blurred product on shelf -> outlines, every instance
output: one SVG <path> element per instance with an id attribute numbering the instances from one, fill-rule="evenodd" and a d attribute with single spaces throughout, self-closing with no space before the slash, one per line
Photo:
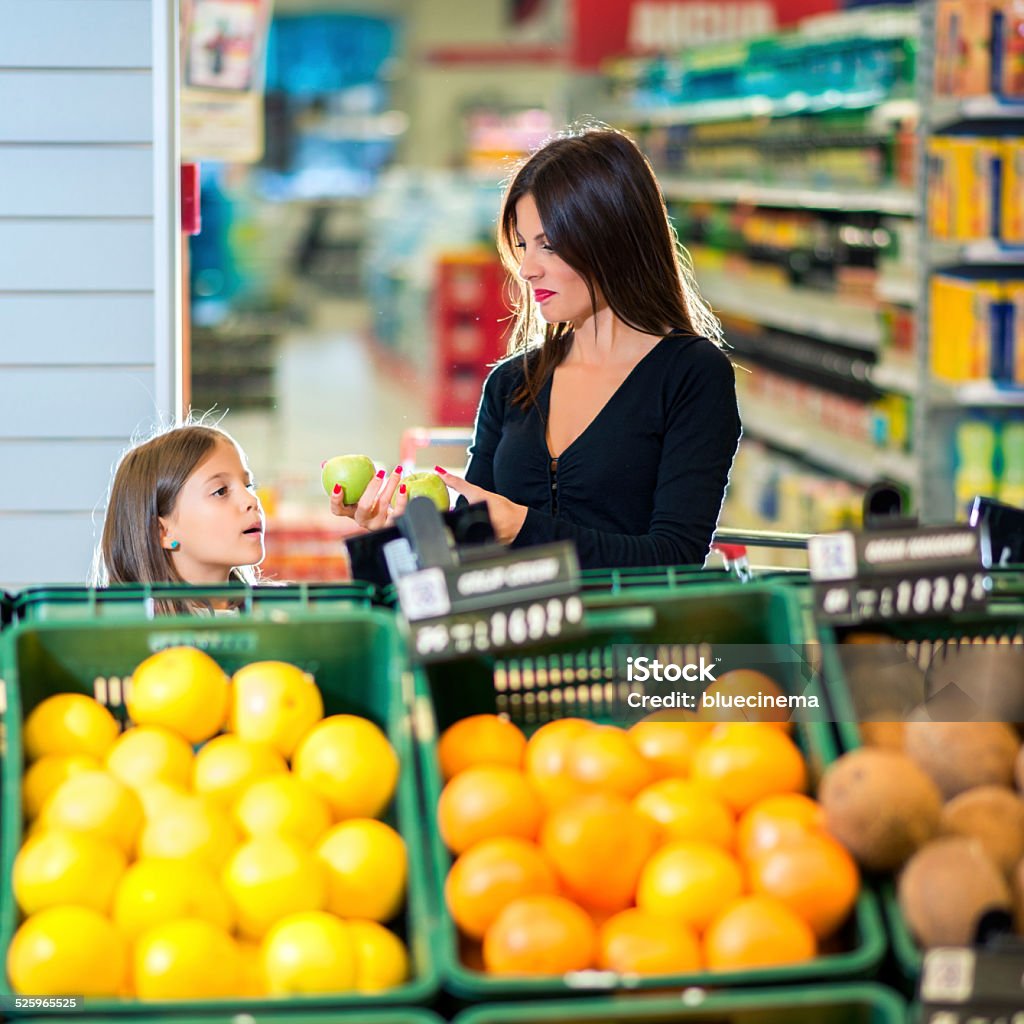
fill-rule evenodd
<path id="1" fill-rule="evenodd" d="M 502 178 L 516 162 L 529 156 L 556 128 L 550 111 L 533 108 L 523 110 L 501 111 L 487 107 L 469 109 L 464 118 L 466 139 L 465 152 L 466 165 L 471 171 L 493 178 Z"/>
<path id="2" fill-rule="evenodd" d="M 977 413 L 958 422 L 954 432 L 955 459 L 954 466 L 954 484 L 957 517 L 965 520 L 975 495 L 990 496 L 1010 505 L 1024 508 L 1024 419 L 1003 420 L 992 415 L 984 416 Z"/>
<path id="3" fill-rule="evenodd" d="M 936 11 L 936 33 L 934 87 L 936 95 L 957 97 L 992 96 L 1004 99 L 1024 98 L 1024 4 L 1019 0 L 938 0 Z"/>

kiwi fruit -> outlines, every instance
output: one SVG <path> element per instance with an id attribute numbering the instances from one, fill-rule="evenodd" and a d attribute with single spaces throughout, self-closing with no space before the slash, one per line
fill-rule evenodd
<path id="1" fill-rule="evenodd" d="M 949 799 L 966 790 L 985 785 L 1012 787 L 1019 743 L 1015 730 L 1004 722 L 924 721 L 908 721 L 905 727 L 905 751 L 937 784 L 944 797 Z"/>
<path id="2" fill-rule="evenodd" d="M 908 862 L 901 873 L 898 884 L 898 902 L 912 932 L 923 946 L 963 946 L 975 943 L 979 923 L 985 914 L 994 910 L 1010 911 L 1012 906 L 1010 889 L 1003 875 L 975 839 L 958 836 L 939 839 L 925 845 Z"/>
<path id="3" fill-rule="evenodd" d="M 1024 856 L 1024 801 L 1010 790 L 999 786 L 982 786 L 962 792 L 944 806 L 940 821 L 940 833 L 947 835 L 957 835 L 977 839 L 987 854 L 1008 878 L 1017 864 Z"/>
<path id="4" fill-rule="evenodd" d="M 863 867 L 872 871 L 888 871 L 898 868 L 922 845 L 938 832 L 942 803 L 938 787 L 915 762 L 901 752 L 876 748 L 862 748 L 843 755 L 828 768 L 822 778 L 818 796 L 824 810 L 826 826 L 830 833 L 843 844 Z"/>
<path id="5" fill-rule="evenodd" d="M 933 658 L 926 677 L 926 689 L 928 702 L 950 687 L 969 701 L 971 712 L 958 716 L 966 720 L 1013 722 L 1024 722 L 1024 645 L 970 644 L 954 649 L 946 648 L 941 656 Z"/>

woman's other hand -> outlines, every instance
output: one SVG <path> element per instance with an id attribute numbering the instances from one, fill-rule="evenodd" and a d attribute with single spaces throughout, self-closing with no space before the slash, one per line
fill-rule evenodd
<path id="1" fill-rule="evenodd" d="M 435 466 L 435 471 L 439 473 L 448 487 L 465 497 L 471 503 L 486 502 L 490 519 L 498 541 L 507 544 L 514 540 L 522 528 L 528 510 L 526 506 L 517 504 L 498 494 L 488 491 L 446 471 L 439 466 Z"/>
<path id="2" fill-rule="evenodd" d="M 334 515 L 353 519 L 357 524 L 367 530 L 376 530 L 392 525 L 394 519 L 404 512 L 408 502 L 408 498 L 405 485 L 401 483 L 402 466 L 398 466 L 389 476 L 385 470 L 380 470 L 367 486 L 359 502 L 350 504 L 346 503 L 343 487 L 337 485 L 330 497 L 330 507 Z M 390 503 L 394 495 L 394 508 Z"/>

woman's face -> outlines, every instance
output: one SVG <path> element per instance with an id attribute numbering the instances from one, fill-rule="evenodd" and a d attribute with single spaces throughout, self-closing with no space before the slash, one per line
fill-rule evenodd
<path id="1" fill-rule="evenodd" d="M 530 286 L 542 317 L 548 323 L 572 322 L 577 327 L 594 314 L 591 299 L 585 279 L 559 257 L 549 245 L 532 194 L 525 194 L 515 205 L 515 223 L 517 242 L 521 257 L 518 273 Z"/>

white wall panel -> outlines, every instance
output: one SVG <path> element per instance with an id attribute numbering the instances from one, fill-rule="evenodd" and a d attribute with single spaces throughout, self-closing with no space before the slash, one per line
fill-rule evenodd
<path id="1" fill-rule="evenodd" d="M 138 0 L 0 0 L 0 66 L 62 68 L 101 67 L 112 68 L 149 67 L 151 59 L 149 37 L 149 5 Z"/>
<path id="2" fill-rule="evenodd" d="M 150 142 L 152 137 L 152 83 L 150 72 L 62 71 L 35 72 L 0 70 L 0 142 L 85 143 L 110 142 Z"/>
<path id="3" fill-rule="evenodd" d="M 110 482 L 112 469 L 126 445 L 119 442 L 86 440 L 54 442 L 31 440 L 22 442 L 9 441 L 0 447 L 0 512 L 91 512 L 96 509 L 101 511 Z M 0 533 L 4 525 L 4 517 L 0 515 Z"/>
<path id="4" fill-rule="evenodd" d="M 154 265 L 153 230 L 151 222 L 81 221 L 66 220 L 38 221 L 0 220 L 0 289 L 11 291 L 84 291 L 88 290 L 147 291 L 153 288 Z"/>
<path id="5" fill-rule="evenodd" d="M 153 299 L 151 294 L 126 294 L 120 295 L 83 293 L 63 295 L 37 294 L 0 295 L 0 374 L 10 365 L 68 364 L 145 364 L 153 361 Z"/>
<path id="6" fill-rule="evenodd" d="M 143 370 L 91 368 L 74 369 L 44 368 L 40 369 L 6 369 L 0 372 L 0 439 L 71 439 L 82 438 L 126 440 L 139 431 L 151 428 L 155 416 L 154 375 L 151 367 Z"/>
<path id="7" fill-rule="evenodd" d="M 87 578 L 94 549 L 102 531 L 102 516 L 88 513 L 65 513 L 51 515 L 29 514 L 0 515 L 0 586 L 11 589 L 42 582 L 83 584 Z"/>
<path id="8" fill-rule="evenodd" d="M 152 153 L 149 147 L 68 147 L 8 146 L 0 156 L 0 217 L 151 217 L 153 212 Z"/>

